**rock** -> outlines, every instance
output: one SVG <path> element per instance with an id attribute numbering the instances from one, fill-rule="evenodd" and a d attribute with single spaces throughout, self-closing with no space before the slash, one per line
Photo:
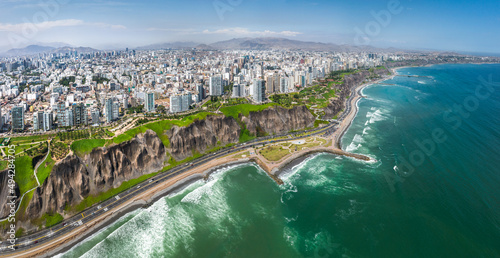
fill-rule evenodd
<path id="1" fill-rule="evenodd" d="M 314 126 L 315 118 L 305 106 L 297 106 L 290 109 L 287 109 L 280 106 L 274 106 L 258 112 L 250 112 L 247 117 L 242 117 L 242 120 L 252 135 L 257 135 L 258 130 L 261 130 L 268 134 L 279 134 L 302 129 Z"/>
<path id="2" fill-rule="evenodd" d="M 0 219 L 7 218 L 10 213 L 10 205 L 7 203 L 13 200 L 14 200 L 16 204 L 16 210 L 19 203 L 19 201 L 21 197 L 20 195 L 20 191 L 18 185 L 14 182 L 13 188 L 15 192 L 15 194 L 11 194 L 10 192 L 11 188 L 9 186 L 9 179 L 8 170 L 7 170 L 0 172 Z M 16 196 L 16 198 L 10 198 L 10 196 Z"/>
<path id="3" fill-rule="evenodd" d="M 190 125 L 186 127 L 181 127 L 175 126 L 170 129 L 166 133 L 170 141 L 169 153 L 177 160 L 181 160 L 193 155 L 193 150 L 201 153 L 205 152 L 210 147 L 215 147 L 218 143 L 222 145 L 226 145 L 230 143 L 238 143 L 241 130 L 239 125 L 235 119 L 231 117 L 219 116 L 208 116 L 203 120 L 199 120 L 195 121 Z"/>
<path id="4" fill-rule="evenodd" d="M 129 141 L 106 148 L 97 148 L 83 158 L 73 155 L 67 157 L 55 165 L 50 175 L 40 187 L 36 189 L 26 211 L 27 218 L 36 218 L 48 212 L 54 212 L 63 213 L 65 207 L 79 204 L 83 199 L 91 195 L 95 195 L 120 186 L 124 182 L 162 169 L 166 158 L 166 150 L 163 144 L 154 131 L 149 130 Z"/>

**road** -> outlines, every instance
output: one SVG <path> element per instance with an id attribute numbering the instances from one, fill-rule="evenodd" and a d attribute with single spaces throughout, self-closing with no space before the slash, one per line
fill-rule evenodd
<path id="1" fill-rule="evenodd" d="M 285 134 L 255 139 L 255 140 L 203 156 L 189 163 L 181 165 L 159 174 L 153 177 L 149 180 L 141 183 L 109 199 L 74 216 L 51 228 L 40 231 L 28 236 L 19 238 L 14 250 L 9 249 L 6 242 L 0 244 L 0 257 L 7 257 L 17 253 L 22 253 L 31 249 L 42 246 L 67 234 L 80 227 L 83 227 L 87 223 L 100 218 L 106 215 L 115 208 L 132 199 L 139 194 L 144 192 L 156 186 L 158 183 L 166 181 L 174 177 L 215 159 L 253 147 L 269 143 L 288 141 L 326 133 L 338 124 L 332 121 L 328 126 L 299 132 L 292 134 L 292 138 L 276 139 L 290 134 Z"/>
<path id="2" fill-rule="evenodd" d="M 27 236 L 19 238 L 14 246 L 15 250 L 7 248 L 9 243 L 4 242 L 0 244 L 0 257 L 9 257 L 15 255 L 22 255 L 34 249 L 38 249 L 63 237 L 76 230 L 81 230 L 86 224 L 110 215 L 112 210 L 133 199 L 138 195 L 153 188 L 159 183 L 164 182 L 174 177 L 186 172 L 203 164 L 230 154 L 239 152 L 249 148 L 265 144 L 281 142 L 299 139 L 323 134 L 330 135 L 336 130 L 338 125 L 351 111 L 352 99 L 356 94 L 360 94 L 356 88 L 351 89 L 351 94 L 349 98 L 346 102 L 346 109 L 339 118 L 338 121 L 334 121 L 323 127 L 297 132 L 258 138 L 251 141 L 221 150 L 217 152 L 205 155 L 189 163 L 180 165 L 165 172 L 159 174 L 146 181 L 139 184 L 109 199 L 74 216 L 51 228 L 42 230 Z M 290 136 L 283 139 L 276 139 L 284 136 Z"/>

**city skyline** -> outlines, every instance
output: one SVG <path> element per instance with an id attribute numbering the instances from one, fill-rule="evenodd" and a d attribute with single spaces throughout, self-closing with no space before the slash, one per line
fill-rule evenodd
<path id="1" fill-rule="evenodd" d="M 500 6 L 497 1 L 485 1 L 478 5 L 473 3 L 442 1 L 436 4 L 429 1 L 351 1 L 347 3 L 323 1 L 308 2 L 296 1 L 274 1 L 270 3 L 258 0 L 250 1 L 228 1 L 222 0 L 177 2 L 151 1 L 146 5 L 136 1 L 80 1 L 58 0 L 35 1 L 29 0 L 10 0 L 1 2 L 0 7 L 4 11 L 0 19 L 0 52 L 33 44 L 48 45 L 59 42 L 75 46 L 81 46 L 105 49 L 131 48 L 166 42 L 187 41 L 206 44 L 234 38 L 251 37 L 277 37 L 295 40 L 354 45 L 367 45 L 384 48 L 393 47 L 410 50 L 433 50 L 467 52 L 500 53 L 498 28 L 500 24 L 500 18 L 496 11 Z"/>

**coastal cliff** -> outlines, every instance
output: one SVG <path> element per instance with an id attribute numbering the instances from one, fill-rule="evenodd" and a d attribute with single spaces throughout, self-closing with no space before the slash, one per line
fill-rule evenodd
<path id="1" fill-rule="evenodd" d="M 169 153 L 177 160 L 182 160 L 192 155 L 194 150 L 200 153 L 204 152 L 210 147 L 214 147 L 218 144 L 225 145 L 238 142 L 241 129 L 239 125 L 235 119 L 231 117 L 219 116 L 208 116 L 204 119 L 195 121 L 190 125 L 186 127 L 181 127 L 175 126 L 166 132 L 170 142 Z"/>
<path id="2" fill-rule="evenodd" d="M 163 143 L 153 131 L 149 130 L 142 134 L 138 135 L 131 140 L 120 144 L 111 146 L 107 148 L 97 148 L 83 158 L 74 155 L 66 157 L 64 160 L 55 165 L 50 175 L 42 185 L 34 191 L 33 197 L 29 203 L 25 214 L 29 218 L 36 218 L 46 213 L 55 212 L 62 213 L 67 205 L 75 205 L 79 203 L 88 196 L 100 193 L 119 186 L 125 181 L 136 178 L 142 175 L 158 171 L 162 168 L 166 158 L 166 151 Z"/>
<path id="3" fill-rule="evenodd" d="M 368 79 L 372 75 L 378 76 L 387 75 L 389 71 L 386 69 L 375 69 L 372 71 L 367 71 L 365 70 L 355 73 L 344 76 L 343 83 L 338 86 L 340 90 L 338 92 L 339 98 L 334 99 L 330 101 L 330 102 L 325 109 L 324 107 L 325 115 L 321 118 L 326 119 L 331 119 L 335 117 L 340 112 L 345 108 L 344 103 L 345 99 L 349 97 L 352 89 L 362 84 L 364 80 Z"/>
<path id="4" fill-rule="evenodd" d="M 258 112 L 249 112 L 249 115 L 242 117 L 242 120 L 251 134 L 256 135 L 264 133 L 271 134 L 278 134 L 310 127 L 314 126 L 315 118 L 307 108 L 306 106 L 297 106 L 290 109 L 287 109 L 280 106 L 274 106 Z"/>
<path id="5" fill-rule="evenodd" d="M 0 173 L 0 219 L 5 218 L 10 214 L 10 207 L 8 203 L 9 202 L 13 200 L 14 200 L 16 204 L 19 204 L 20 195 L 20 191 L 18 186 L 17 183 L 14 183 L 14 188 L 15 194 L 11 194 L 10 192 L 11 188 L 7 185 L 9 185 L 9 180 L 8 171 L 6 170 L 1 172 Z M 10 198 L 10 196 L 15 196 L 18 198 Z"/>

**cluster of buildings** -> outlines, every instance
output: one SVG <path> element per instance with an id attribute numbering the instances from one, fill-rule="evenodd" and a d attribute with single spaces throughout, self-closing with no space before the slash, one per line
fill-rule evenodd
<path id="1" fill-rule="evenodd" d="M 33 56 L 0 59 L 0 79 L 1 125 L 9 125 L 13 131 L 49 131 L 59 127 L 65 129 L 110 123 L 119 119 L 130 110 L 144 112 L 155 112 L 159 106 L 163 106 L 167 112 L 174 113 L 184 112 L 196 106 L 200 106 L 208 96 L 224 96 L 224 98 L 246 98 L 255 103 L 264 103 L 270 94 L 293 92 L 297 91 L 316 80 L 325 77 L 332 71 L 354 69 L 361 67 L 374 67 L 383 63 L 385 59 L 398 57 L 371 53 L 342 53 L 291 51 L 253 51 L 203 51 L 193 50 L 124 51 L 81 53 L 74 51 L 56 54 L 40 54 Z"/>

